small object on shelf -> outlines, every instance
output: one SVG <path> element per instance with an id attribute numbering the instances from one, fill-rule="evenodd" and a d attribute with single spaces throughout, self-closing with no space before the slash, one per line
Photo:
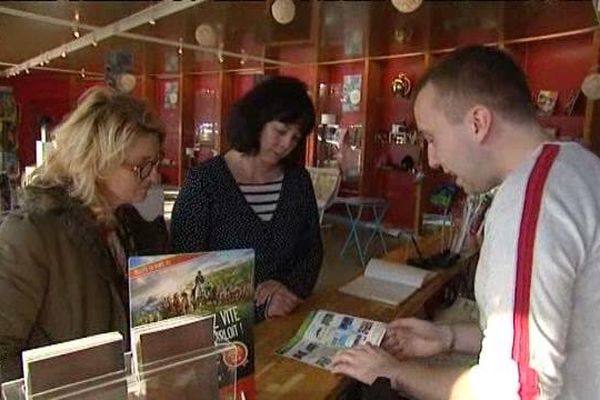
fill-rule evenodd
<path id="1" fill-rule="evenodd" d="M 404 73 L 400 73 L 395 79 L 393 79 L 391 87 L 392 93 L 396 96 L 405 98 L 409 96 L 412 86 L 410 79 Z"/>
<path id="2" fill-rule="evenodd" d="M 581 85 L 581 89 L 587 98 L 591 100 L 596 100 L 600 99 L 600 73 L 592 73 L 587 76 L 584 80 Z"/>
<path id="3" fill-rule="evenodd" d="M 569 98 L 565 107 L 564 114 L 568 116 L 572 116 L 576 105 L 580 97 L 582 90 L 577 89 L 572 92 L 572 93 L 569 97 Z M 599 90 L 597 94 L 600 99 L 600 90 Z M 600 80 L 598 82 L 600 85 Z M 599 85 L 598 89 L 600 89 Z"/>
<path id="4" fill-rule="evenodd" d="M 163 108 L 167 110 L 175 109 L 177 107 L 179 95 L 179 84 L 175 80 L 171 82 L 165 82 L 164 87 L 164 94 L 163 92 L 164 99 L 163 104 Z"/>
<path id="5" fill-rule="evenodd" d="M 539 90 L 537 98 L 536 103 L 538 110 L 539 115 L 544 116 L 551 116 L 553 113 L 557 102 L 558 96 L 558 92 L 549 90 Z"/>
<path id="6" fill-rule="evenodd" d="M 413 144 L 415 139 L 416 139 L 416 135 L 414 135 L 409 131 L 408 127 L 405 122 L 402 122 L 398 124 L 393 124 L 389 136 L 389 143 L 399 145 L 409 144 Z"/>
<path id="7" fill-rule="evenodd" d="M 336 115 L 334 114 L 322 113 L 320 119 L 320 123 L 323 125 L 335 125 L 336 123 Z"/>
<path id="8" fill-rule="evenodd" d="M 341 100 L 342 106 L 342 112 L 354 112 L 359 111 L 360 107 L 359 106 L 361 98 L 360 94 L 362 82 L 362 74 L 354 74 L 352 75 L 346 75 L 343 77 L 342 96 Z"/>

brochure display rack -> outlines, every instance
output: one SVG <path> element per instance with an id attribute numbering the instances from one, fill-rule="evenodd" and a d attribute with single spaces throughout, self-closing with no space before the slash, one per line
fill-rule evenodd
<path id="1" fill-rule="evenodd" d="M 131 353 L 125 353 L 125 371 L 111 373 L 35 394 L 28 393 L 24 379 L 6 382 L 1 386 L 2 400 L 72 400 L 76 399 L 147 400 L 189 399 L 226 400 L 236 399 L 236 368 L 232 366 L 237 358 L 237 346 L 229 344 L 223 344 L 151 362 L 133 372 Z M 71 368 L 78 368 L 74 364 Z"/>

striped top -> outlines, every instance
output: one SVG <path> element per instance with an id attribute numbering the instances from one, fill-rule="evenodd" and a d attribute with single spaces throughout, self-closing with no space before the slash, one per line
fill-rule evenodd
<path id="1" fill-rule="evenodd" d="M 261 220 L 266 221 L 270 221 L 275 213 L 281 192 L 283 177 L 282 175 L 278 180 L 261 184 L 245 184 L 239 183 L 238 185 L 247 202 Z"/>

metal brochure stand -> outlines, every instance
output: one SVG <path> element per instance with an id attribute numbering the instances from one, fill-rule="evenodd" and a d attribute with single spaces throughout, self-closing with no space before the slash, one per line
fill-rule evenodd
<path id="1" fill-rule="evenodd" d="M 66 386 L 57 388 L 33 395 L 27 394 L 24 379 L 6 382 L 1 386 L 2 400 L 102 400 L 106 399 L 117 400 L 184 400 L 188 399 L 225 400 L 236 400 L 236 369 L 233 365 L 237 357 L 235 345 L 223 344 L 164 359 L 133 368 L 131 353 L 124 353 L 126 370 L 101 376 Z"/>

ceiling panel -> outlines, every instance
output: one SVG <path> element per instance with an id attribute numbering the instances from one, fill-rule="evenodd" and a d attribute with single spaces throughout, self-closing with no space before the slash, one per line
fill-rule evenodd
<path id="1" fill-rule="evenodd" d="M 223 68 L 240 69 L 261 67 L 261 61 L 252 61 L 252 57 L 281 58 L 287 62 L 298 63 L 325 61 L 360 58 L 366 55 L 381 56 L 447 48 L 466 43 L 495 41 L 502 37 L 506 40 L 593 27 L 597 23 L 591 0 L 560 1 L 556 0 L 497 1 L 427 1 L 416 11 L 410 14 L 401 14 L 387 1 L 358 2 L 348 1 L 296 1 L 296 17 L 289 25 L 279 25 L 273 20 L 266 1 L 202 1 L 193 7 L 158 20 L 155 25 L 144 24 L 129 32 L 155 39 L 172 41 L 176 46 L 168 46 L 137 40 L 115 37 L 100 42 L 98 47 L 88 47 L 69 54 L 67 58 L 52 60 L 50 67 L 77 71 L 82 69 L 103 74 L 105 58 L 110 51 L 120 50 L 129 51 L 133 56 L 135 73 L 161 73 L 168 72 L 180 38 L 185 45 L 198 46 L 195 36 L 196 28 L 203 23 L 210 26 L 214 35 L 213 52 L 204 52 L 185 49 L 187 70 L 199 72 Z M 71 26 L 64 27 L 0 13 L 0 63 L 19 63 L 74 39 Z M 99 2 L 87 1 L 23 2 L 0 2 L 2 7 L 73 21 L 75 13 L 79 13 L 81 22 L 102 27 L 157 3 L 147 1 Z M 311 42 L 311 32 L 320 30 L 320 43 Z M 221 58 L 215 53 L 220 48 L 225 52 Z M 303 52 L 289 52 L 295 45 Z M 227 52 L 237 53 L 238 57 L 230 57 Z"/>

